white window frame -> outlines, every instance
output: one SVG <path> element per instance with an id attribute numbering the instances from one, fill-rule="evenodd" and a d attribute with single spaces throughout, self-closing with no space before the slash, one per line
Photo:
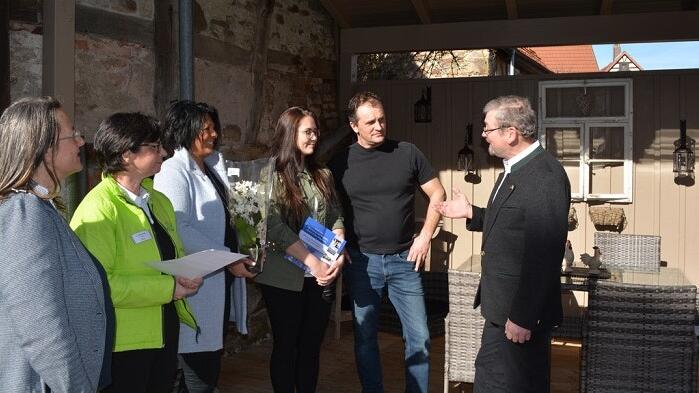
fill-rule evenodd
<path id="1" fill-rule="evenodd" d="M 631 203 L 633 199 L 633 114 L 633 99 L 632 80 L 628 78 L 619 78 L 617 79 L 598 79 L 551 81 L 540 81 L 539 86 L 539 122 L 541 131 L 539 137 L 540 142 L 545 148 L 546 140 L 546 128 L 560 128 L 565 127 L 580 128 L 581 132 L 579 187 L 580 192 L 571 194 L 572 199 L 576 201 L 601 201 L 625 203 Z M 576 117 L 546 117 L 546 90 L 551 88 L 590 87 L 602 87 L 605 86 L 624 86 L 625 99 L 624 116 Z M 616 162 L 620 160 L 606 159 L 589 159 L 589 136 L 591 127 L 624 127 L 624 178 L 623 193 L 611 194 L 590 194 L 590 183 L 591 163 L 598 162 Z"/>

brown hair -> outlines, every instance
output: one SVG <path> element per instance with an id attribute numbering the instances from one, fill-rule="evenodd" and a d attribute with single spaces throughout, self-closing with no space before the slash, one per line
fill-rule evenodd
<path id="1" fill-rule="evenodd" d="M 62 108 L 60 102 L 54 98 L 46 96 L 44 97 L 28 97 L 16 101 L 5 110 L 0 118 L 0 200 L 4 199 L 12 189 L 23 189 L 31 192 L 31 180 L 38 167 L 43 163 L 54 185 L 54 190 L 50 190 L 49 197 L 53 197 L 60 191 L 60 181 L 52 165 L 48 165 L 45 161 L 47 151 L 58 144 L 59 130 L 57 118 L 57 111 Z M 53 148 L 53 153 L 54 157 L 57 151 Z"/>
<path id="2" fill-rule="evenodd" d="M 356 124 L 357 120 L 356 112 L 359 107 L 364 104 L 368 102 L 373 106 L 379 106 L 384 107 L 380 97 L 376 94 L 372 92 L 368 91 L 363 91 L 355 94 L 349 101 L 347 109 L 347 115 L 350 122 Z"/>
<path id="3" fill-rule="evenodd" d="M 300 122 L 304 117 L 309 116 L 318 124 L 317 118 L 313 112 L 301 107 L 291 107 L 284 111 L 280 116 L 277 122 L 271 150 L 275 160 L 275 170 L 281 182 L 282 188 L 275 191 L 283 208 L 283 213 L 287 218 L 294 229 L 300 228 L 303 221 L 310 212 L 303 200 L 303 193 L 297 182 L 298 174 L 304 170 L 304 165 L 311 177 L 313 182 L 327 204 L 333 203 L 335 199 L 334 185 L 331 176 L 317 160 L 314 153 L 304 158 L 297 147 L 298 130 Z"/>

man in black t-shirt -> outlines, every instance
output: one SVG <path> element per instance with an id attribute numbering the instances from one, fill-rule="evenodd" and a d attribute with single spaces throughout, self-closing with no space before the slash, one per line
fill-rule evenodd
<path id="1" fill-rule="evenodd" d="M 418 187 L 426 194 L 432 205 L 443 201 L 445 192 L 433 169 L 421 151 L 412 144 L 387 139 L 386 121 L 382 103 L 378 96 L 369 92 L 355 94 L 348 106 L 350 125 L 356 134 L 357 142 L 335 156 L 330 164 L 343 205 L 347 240 L 351 263 L 345 267 L 345 277 L 349 285 L 354 307 L 354 328 L 356 364 L 364 393 L 384 393 L 377 335 L 380 304 L 385 289 L 401 320 L 405 341 L 406 393 L 424 393 L 428 392 L 429 356 L 430 339 L 427 324 L 422 284 L 418 270 L 423 263 L 429 250 L 430 239 L 440 218 L 436 209 L 429 209 L 421 232 L 414 238 L 414 198 Z"/>

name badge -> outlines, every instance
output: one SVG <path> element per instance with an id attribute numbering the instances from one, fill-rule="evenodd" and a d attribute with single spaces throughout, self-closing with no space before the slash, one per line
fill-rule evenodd
<path id="1" fill-rule="evenodd" d="M 132 235 L 131 236 L 134 243 L 135 244 L 139 244 L 143 242 L 151 239 L 151 236 L 149 232 L 144 230 L 145 231 L 138 232 Z"/>
<path id="2" fill-rule="evenodd" d="M 227 168 L 227 176 L 231 177 L 234 176 L 240 176 L 240 168 L 236 168 L 231 167 Z"/>

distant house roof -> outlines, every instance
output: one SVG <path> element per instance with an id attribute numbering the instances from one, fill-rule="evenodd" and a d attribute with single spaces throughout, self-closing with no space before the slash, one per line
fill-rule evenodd
<path id="1" fill-rule="evenodd" d="M 626 71 L 638 71 L 643 69 L 640 65 L 629 53 L 625 51 L 621 51 L 610 63 L 601 70 L 603 72 Z M 623 61 L 629 63 L 627 69 L 623 70 L 617 65 Z"/>
<path id="2" fill-rule="evenodd" d="M 560 46 L 538 47 L 520 48 L 521 52 L 546 68 L 555 73 L 575 73 L 600 72 L 592 45 L 573 45 L 571 46 Z"/>

